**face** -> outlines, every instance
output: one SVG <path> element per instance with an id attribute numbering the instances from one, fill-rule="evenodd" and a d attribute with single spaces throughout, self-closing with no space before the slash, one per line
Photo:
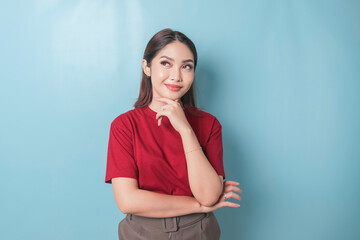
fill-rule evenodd
<path id="1" fill-rule="evenodd" d="M 150 68 L 146 66 L 146 60 L 143 60 L 143 69 L 146 75 L 151 76 L 153 97 L 162 97 L 169 98 L 173 100 L 180 99 L 190 88 L 194 79 L 194 59 L 191 50 L 184 44 L 178 41 L 174 41 L 163 48 L 153 59 Z"/>

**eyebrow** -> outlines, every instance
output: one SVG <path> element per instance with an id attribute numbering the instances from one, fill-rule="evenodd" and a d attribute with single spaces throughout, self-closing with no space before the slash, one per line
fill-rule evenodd
<path id="1" fill-rule="evenodd" d="M 173 61 L 175 60 L 167 56 L 162 56 L 159 58 L 166 58 L 172 61 Z M 183 63 L 188 62 L 193 62 L 193 60 L 191 59 L 186 59 L 188 60 L 184 60 Z"/>

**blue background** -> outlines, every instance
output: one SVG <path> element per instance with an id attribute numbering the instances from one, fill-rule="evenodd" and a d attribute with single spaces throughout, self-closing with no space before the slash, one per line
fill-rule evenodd
<path id="1" fill-rule="evenodd" d="M 359 111 L 360 95 L 360 1 L 281 0 L 215 1 L 141 1 L 137 0 L 117 1 L 80 1 L 38 0 L 34 1 L 0 1 L 0 90 L 1 124 L 0 128 L 1 224 L 0 239 L 117 239 L 117 224 L 124 216 L 116 206 L 111 186 L 104 183 L 109 129 L 111 121 L 120 114 L 131 109 L 139 93 L 142 56 L 147 43 L 156 32 L 168 27 L 185 33 L 196 45 L 199 57 L 196 79 L 198 105 L 218 118 L 223 127 L 224 161 L 227 180 L 239 181 L 243 194 L 240 208 L 222 208 L 215 211 L 222 230 L 222 239 L 265 240 L 312 239 L 317 240 L 360 239 L 360 176 L 360 115 Z"/>

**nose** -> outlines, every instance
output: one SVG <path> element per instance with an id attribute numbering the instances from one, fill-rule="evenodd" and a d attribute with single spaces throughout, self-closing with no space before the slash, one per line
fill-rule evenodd
<path id="1" fill-rule="evenodd" d="M 180 81 L 181 79 L 181 74 L 180 70 L 178 70 L 174 69 L 171 74 L 171 79 L 175 81 Z"/>

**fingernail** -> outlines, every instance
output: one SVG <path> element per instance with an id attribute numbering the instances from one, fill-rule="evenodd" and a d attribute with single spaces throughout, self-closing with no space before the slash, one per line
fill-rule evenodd
<path id="1" fill-rule="evenodd" d="M 238 204 L 235 206 L 240 207 L 240 205 Z"/>

